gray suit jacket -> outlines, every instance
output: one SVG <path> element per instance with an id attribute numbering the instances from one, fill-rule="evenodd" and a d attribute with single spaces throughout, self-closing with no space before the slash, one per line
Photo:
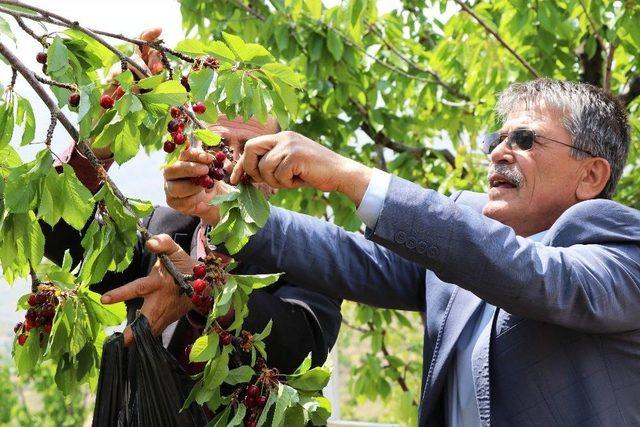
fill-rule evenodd
<path id="1" fill-rule="evenodd" d="M 516 236 L 511 228 L 479 214 L 485 196 L 463 192 L 456 202 L 394 176 L 375 230 L 367 230 L 366 238 L 310 217 L 274 208 L 267 224 L 238 255 L 266 268 L 287 272 L 290 280 L 336 298 L 345 298 L 387 308 L 422 311 L 427 315 L 424 342 L 424 371 L 419 424 L 433 426 L 445 425 L 443 389 L 457 339 L 482 299 L 497 307 L 490 334 L 480 337 L 481 346 L 472 362 L 476 392 L 482 424 L 498 426 L 640 425 L 640 212 L 608 200 L 589 200 L 572 206 L 551 226 L 541 244 Z"/>

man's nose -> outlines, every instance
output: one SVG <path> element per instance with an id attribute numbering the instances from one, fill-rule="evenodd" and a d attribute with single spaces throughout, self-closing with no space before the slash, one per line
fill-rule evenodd
<path id="1" fill-rule="evenodd" d="M 513 150 L 508 143 L 508 138 L 505 138 L 499 145 L 494 148 L 490 155 L 490 160 L 492 164 L 505 163 L 510 164 L 515 162 L 515 156 Z"/>

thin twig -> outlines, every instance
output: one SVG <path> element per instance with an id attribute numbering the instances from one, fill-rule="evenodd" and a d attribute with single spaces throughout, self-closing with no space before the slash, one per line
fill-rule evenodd
<path id="1" fill-rule="evenodd" d="M 605 91 L 610 92 L 611 90 L 612 65 L 615 50 L 617 45 L 612 42 L 611 41 L 607 57 L 605 73 L 604 85 L 603 87 Z"/>
<path id="2" fill-rule="evenodd" d="M 85 141 L 80 140 L 78 131 L 65 115 L 58 107 L 55 101 L 51 98 L 42 85 L 36 78 L 34 73 L 30 70 L 0 41 L 0 55 L 4 56 L 7 60 L 26 80 L 36 93 L 66 130 L 75 142 L 78 150 L 87 158 L 99 177 L 101 178 L 128 211 L 135 216 L 133 208 L 117 186 L 108 175 L 102 164 Z M 190 296 L 192 289 L 185 280 L 183 275 L 165 254 L 160 254 L 158 257 L 175 280 L 181 291 Z M 137 227 L 145 241 L 152 237 L 151 233 L 138 220 Z"/>
<path id="3" fill-rule="evenodd" d="M 578 0 L 583 10 L 588 22 L 592 28 L 592 30 L 596 39 L 604 51 L 606 48 L 606 44 L 604 39 L 599 32 L 596 26 L 594 21 L 592 19 L 587 10 L 583 0 Z"/>
<path id="4" fill-rule="evenodd" d="M 510 46 L 506 42 L 503 38 L 501 38 L 497 32 L 491 28 L 489 26 L 486 22 L 467 5 L 461 0 L 454 0 L 464 11 L 470 15 L 489 33 L 505 48 L 514 56 L 516 60 L 522 64 L 535 78 L 540 78 L 541 74 L 534 68 L 520 55 Z"/>
<path id="5" fill-rule="evenodd" d="M 77 86 L 74 85 L 61 82 L 55 81 L 51 79 L 37 75 L 34 72 L 34 77 L 41 83 L 66 89 L 67 89 L 73 92 L 77 92 L 78 90 Z"/>
<path id="6" fill-rule="evenodd" d="M 99 35 L 89 29 L 82 26 L 76 21 L 72 21 L 64 17 L 42 9 L 24 3 L 20 1 L 12 0 L 0 0 L 0 4 L 4 4 L 17 6 L 31 10 L 41 15 L 40 17 L 32 15 L 16 12 L 2 7 L 1 11 L 10 15 L 23 17 L 37 21 L 43 21 L 77 30 L 89 36 L 104 46 L 116 55 L 121 61 L 125 61 L 132 67 L 145 76 L 149 76 L 148 72 L 142 67 L 119 50 L 107 42 Z"/>
<path id="7" fill-rule="evenodd" d="M 48 48 L 49 44 L 45 41 L 45 36 L 38 36 L 32 29 L 28 27 L 22 18 L 18 16 L 14 16 L 14 18 L 17 22 L 20 27 L 28 34 L 42 45 L 45 49 Z"/>

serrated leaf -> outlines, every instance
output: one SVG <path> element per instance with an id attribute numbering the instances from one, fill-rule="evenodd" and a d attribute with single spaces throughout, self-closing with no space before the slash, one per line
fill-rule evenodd
<path id="1" fill-rule="evenodd" d="M 139 95 L 140 100 L 144 102 L 165 104 L 170 105 L 182 105 L 187 101 L 188 95 L 184 87 L 178 82 L 174 80 L 170 80 L 161 83 L 150 92 Z"/>
<path id="2" fill-rule="evenodd" d="M 61 203 L 63 207 L 62 219 L 77 230 L 81 230 L 85 225 L 87 220 L 93 211 L 93 205 L 87 202 L 91 199 L 91 193 L 79 180 L 70 165 L 64 164 L 63 167 L 62 193 L 64 196 L 64 202 L 57 200 L 53 203 Z"/>
<path id="3" fill-rule="evenodd" d="M 336 61 L 340 61 L 342 57 L 344 50 L 344 46 L 342 41 L 340 37 L 335 30 L 328 29 L 327 36 L 327 47 L 330 52 Z"/>
<path id="4" fill-rule="evenodd" d="M 278 281 L 280 277 L 283 273 L 275 273 L 273 274 L 267 274 L 245 275 L 232 275 L 237 282 L 241 285 L 249 289 L 258 289 L 263 288 L 272 284 Z"/>
<path id="5" fill-rule="evenodd" d="M 261 70 L 271 77 L 274 77 L 279 79 L 283 82 L 288 85 L 299 89 L 301 86 L 300 77 L 289 67 L 283 64 L 277 63 L 269 63 L 262 66 Z"/>
<path id="6" fill-rule="evenodd" d="M 34 113 L 31 105 L 29 101 L 25 98 L 20 97 L 18 101 L 18 115 L 20 118 L 20 124 L 24 123 L 23 127 L 24 131 L 21 141 L 20 145 L 23 146 L 28 144 L 32 142 L 34 138 L 35 134 L 35 126 L 36 126 Z"/>
<path id="7" fill-rule="evenodd" d="M 209 91 L 209 89 L 214 77 L 214 71 L 209 68 L 203 68 L 197 71 L 193 71 L 190 73 L 188 78 L 191 91 L 190 92 L 192 96 L 194 101 L 203 101 L 206 97 Z"/>
<path id="8" fill-rule="evenodd" d="M 205 144 L 209 146 L 218 146 L 221 140 L 221 136 L 207 129 L 198 129 L 193 132 L 195 138 L 201 141 Z"/>
<path id="9" fill-rule="evenodd" d="M 280 382 L 278 386 L 275 406 L 272 426 L 283 426 L 285 412 L 288 408 L 294 405 L 298 402 L 299 398 L 298 392 L 293 388 Z"/>
<path id="10" fill-rule="evenodd" d="M 253 185 L 246 185 L 244 184 L 239 186 L 240 190 L 240 194 L 238 199 L 242 207 L 249 216 L 259 227 L 263 227 L 266 223 L 268 219 L 270 211 L 270 207 L 263 193 Z"/>
<path id="11" fill-rule="evenodd" d="M 327 384 L 331 375 L 327 368 L 316 367 L 302 374 L 295 376 L 290 376 L 287 378 L 287 382 L 290 386 L 303 391 L 321 391 Z"/>
<path id="12" fill-rule="evenodd" d="M 189 360 L 192 362 L 206 362 L 214 358 L 217 353 L 219 338 L 218 334 L 213 333 L 205 335 L 199 337 L 194 343 L 189 354 Z"/>
<path id="13" fill-rule="evenodd" d="M 47 53 L 47 68 L 49 73 L 54 73 L 62 71 L 64 68 L 69 67 L 69 51 L 63 42 L 62 37 L 56 36 L 49 47 Z"/>
<path id="14" fill-rule="evenodd" d="M 137 86 L 141 89 L 153 89 L 155 88 L 162 83 L 165 79 L 165 78 L 164 74 L 159 74 L 153 76 L 142 79 L 137 83 Z"/>
<path id="15" fill-rule="evenodd" d="M 241 383 L 248 383 L 255 374 L 255 372 L 250 366 L 244 365 L 237 368 L 230 370 L 224 382 L 231 385 L 235 385 Z"/>
<path id="16" fill-rule="evenodd" d="M 245 405 L 241 403 L 238 407 L 235 414 L 233 418 L 228 422 L 227 427 L 233 427 L 237 426 L 242 425 L 246 412 L 246 407 Z"/>

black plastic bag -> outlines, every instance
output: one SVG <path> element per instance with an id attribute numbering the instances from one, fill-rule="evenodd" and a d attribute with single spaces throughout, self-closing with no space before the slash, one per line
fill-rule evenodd
<path id="1" fill-rule="evenodd" d="M 141 315 L 131 324 L 134 342 L 129 348 L 125 348 L 123 335 L 119 333 L 113 334 L 104 343 L 93 421 L 93 427 L 148 427 L 167 426 L 175 427 L 188 426 L 203 426 L 207 423 L 201 408 L 195 403 L 180 413 L 180 411 L 194 383 L 173 357 L 162 345 L 161 338 L 152 336 L 146 317 Z"/>

